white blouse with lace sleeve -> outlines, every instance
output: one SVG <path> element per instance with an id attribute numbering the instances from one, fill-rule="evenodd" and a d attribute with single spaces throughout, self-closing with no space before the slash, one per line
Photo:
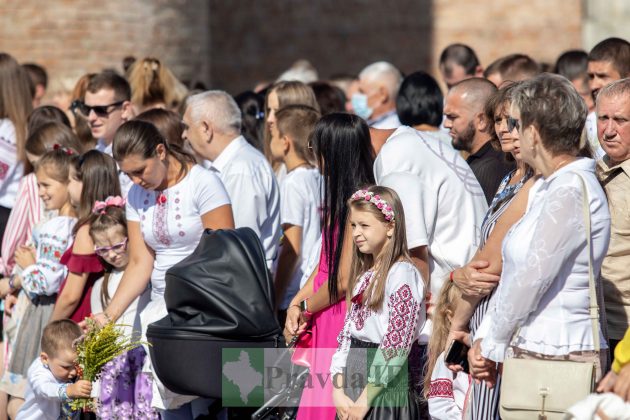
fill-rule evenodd
<path id="1" fill-rule="evenodd" d="M 541 180 L 530 194 L 528 208 L 523 218 L 510 229 L 503 243 L 503 271 L 497 291 L 490 302 L 489 309 L 474 339 L 483 338 L 481 346 L 483 356 L 497 362 L 503 362 L 507 348 L 511 345 L 533 352 L 549 355 L 562 355 L 577 351 L 594 350 L 593 334 L 589 316 L 589 281 L 588 277 L 589 257 L 583 208 L 583 192 L 579 175 L 586 181 L 591 218 L 593 268 L 596 279 L 607 249 L 610 233 L 610 217 L 605 196 L 595 177 L 593 159 L 580 159 L 557 171 L 545 180 Z M 601 348 L 605 348 L 605 341 L 600 331 Z M 512 338 L 519 327 L 517 336 Z"/>

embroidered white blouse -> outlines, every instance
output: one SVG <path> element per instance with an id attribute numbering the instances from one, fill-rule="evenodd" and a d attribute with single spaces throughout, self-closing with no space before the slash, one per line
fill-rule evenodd
<path id="1" fill-rule="evenodd" d="M 28 381 L 25 396 L 25 401 L 16 415 L 16 420 L 56 420 L 60 418 L 61 406 L 62 402 L 66 401 L 65 390 L 68 384 L 57 380 L 49 369 L 44 366 L 39 356 L 31 365 L 28 370 Z"/>
<path id="2" fill-rule="evenodd" d="M 332 376 L 344 371 L 351 344 L 351 338 L 373 343 L 379 343 L 379 349 L 376 353 L 373 363 L 379 369 L 369 369 L 368 382 L 379 384 L 385 384 L 394 379 L 403 365 L 414 341 L 418 340 L 418 334 L 425 322 L 424 285 L 420 274 L 414 265 L 409 262 L 398 262 L 391 267 L 386 280 L 385 295 L 381 309 L 376 313 L 360 303 L 367 298 L 357 299 L 368 287 L 372 278 L 372 270 L 364 273 L 354 287 L 352 307 L 346 315 L 344 326 L 338 337 L 338 347 L 332 358 L 330 372 Z"/>
<path id="3" fill-rule="evenodd" d="M 607 251 L 610 235 L 610 216 L 605 195 L 595 176 L 595 162 L 591 159 L 581 158 L 558 170 L 546 179 L 539 180 L 530 192 L 528 205 L 524 216 L 511 228 L 503 242 L 503 269 L 499 285 L 475 338 L 483 338 L 481 347 L 483 356 L 497 362 L 502 362 L 510 345 L 545 355 L 565 355 L 571 352 L 594 350 L 592 329 L 589 314 L 589 254 L 583 210 L 583 192 L 579 175 L 585 180 L 590 211 L 593 267 L 597 288 L 601 286 L 598 277 L 603 259 Z M 606 348 L 606 342 L 600 329 L 600 348 Z M 518 335 L 512 338 L 519 327 Z"/>
<path id="4" fill-rule="evenodd" d="M 427 397 L 430 418 L 438 420 L 461 420 L 470 386 L 471 380 L 470 376 L 463 372 L 455 373 L 448 369 L 444 361 L 445 355 L 443 351 L 438 358 L 432 371 L 429 391 Z"/>
<path id="5" fill-rule="evenodd" d="M 36 245 L 36 259 L 35 263 L 25 268 L 21 273 L 23 290 L 32 298 L 38 295 L 53 295 L 58 292 L 60 285 L 67 273 L 67 268 L 60 261 L 61 257 L 68 248 L 73 236 L 72 231 L 77 219 L 72 217 L 58 216 L 33 229 L 33 238 Z"/>

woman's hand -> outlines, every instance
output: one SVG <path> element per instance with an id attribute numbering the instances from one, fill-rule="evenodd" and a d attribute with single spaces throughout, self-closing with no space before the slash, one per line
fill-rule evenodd
<path id="1" fill-rule="evenodd" d="M 8 294 L 4 299 L 4 311 L 5 315 L 10 317 L 12 315 L 13 309 L 19 299 L 13 294 Z"/>
<path id="2" fill-rule="evenodd" d="M 287 308 L 287 314 L 285 324 L 285 329 L 289 334 L 293 335 L 297 335 L 298 328 L 300 324 L 301 311 L 298 305 L 292 304 Z"/>
<path id="3" fill-rule="evenodd" d="M 332 398 L 336 409 L 337 415 L 339 419 L 344 420 L 349 418 L 349 409 L 354 403 L 345 393 L 343 388 L 333 387 Z"/>
<path id="4" fill-rule="evenodd" d="M 479 261 L 473 261 L 461 268 L 454 270 L 453 275 L 453 281 L 465 295 L 473 297 L 483 297 L 488 295 L 497 285 L 501 277 L 495 274 L 485 273 L 478 271 L 489 267 L 490 263 L 487 261 L 477 260 Z"/>
<path id="5" fill-rule="evenodd" d="M 614 373 L 611 369 L 600 382 L 597 388 L 597 392 L 613 392 L 626 401 L 630 401 L 630 364 L 627 364 L 622 367 L 618 374 Z"/>
<path id="6" fill-rule="evenodd" d="M 367 392 L 365 388 L 355 403 L 354 401 L 350 406 L 347 411 L 349 420 L 363 420 L 368 413 L 370 408 L 368 404 L 367 397 Z"/>
<path id="7" fill-rule="evenodd" d="M 446 342 L 446 347 L 443 351 L 447 352 L 453 340 L 461 341 L 465 344 L 470 347 L 471 346 L 470 339 L 470 333 L 467 331 L 460 331 L 450 330 Z M 456 373 L 462 371 L 463 371 L 463 367 L 458 364 L 452 364 L 446 363 L 447 368 L 452 371 Z"/>
<path id="8" fill-rule="evenodd" d="M 89 317 L 95 321 L 98 326 L 102 327 L 105 325 L 110 321 L 106 315 L 102 312 L 101 313 L 93 314 Z M 87 324 L 86 320 L 84 320 L 80 322 L 79 321 L 79 325 L 84 332 L 88 331 L 87 330 Z"/>
<path id="9" fill-rule="evenodd" d="M 35 259 L 35 250 L 33 247 L 25 246 L 21 246 L 15 251 L 14 258 L 16 263 L 19 267 L 23 269 L 31 265 L 35 264 L 36 260 Z"/>
<path id="10" fill-rule="evenodd" d="M 496 383 L 497 375 L 497 369 L 496 364 L 494 361 L 484 358 L 481 354 L 481 339 L 475 341 L 468 353 L 468 357 L 470 369 L 470 373 L 478 384 L 483 380 L 489 388 L 493 388 Z"/>
<path id="11" fill-rule="evenodd" d="M 9 295 L 11 291 L 11 287 L 9 285 L 9 279 L 7 278 L 2 278 L 0 281 L 0 299 L 4 299 L 7 295 Z"/>

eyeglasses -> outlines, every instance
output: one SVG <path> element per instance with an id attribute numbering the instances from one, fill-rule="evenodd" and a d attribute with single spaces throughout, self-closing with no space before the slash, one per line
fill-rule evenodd
<path id="1" fill-rule="evenodd" d="M 107 255 L 110 251 L 114 251 L 117 254 L 121 253 L 125 251 L 128 239 L 129 238 L 125 238 L 124 240 L 116 244 L 109 246 L 99 247 L 95 247 L 94 250 L 96 254 L 102 257 Z"/>
<path id="2" fill-rule="evenodd" d="M 520 121 L 517 119 L 511 117 L 507 117 L 506 120 L 508 132 L 512 132 L 515 128 L 517 131 L 520 130 Z"/>
<path id="3" fill-rule="evenodd" d="M 91 111 L 94 111 L 97 117 L 106 117 L 113 112 L 118 108 L 123 105 L 125 101 L 119 101 L 108 105 L 104 105 L 88 106 L 84 102 L 80 101 L 74 101 L 71 105 L 70 109 L 74 112 L 78 111 L 83 117 L 88 117 Z"/>

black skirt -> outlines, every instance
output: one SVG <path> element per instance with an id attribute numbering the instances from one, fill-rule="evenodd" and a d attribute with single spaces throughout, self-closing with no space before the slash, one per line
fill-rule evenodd
<path id="1" fill-rule="evenodd" d="M 412 374 L 418 371 L 420 360 L 410 357 L 400 370 L 397 376 L 387 384 L 373 401 L 372 407 L 364 419 L 383 420 L 398 419 L 402 420 L 423 418 L 420 401 L 417 397 Z M 379 344 L 362 341 L 352 338 L 346 364 L 344 391 L 349 398 L 356 401 L 367 384 L 368 371 L 371 366 Z M 414 342 L 414 346 L 419 345 Z"/>

